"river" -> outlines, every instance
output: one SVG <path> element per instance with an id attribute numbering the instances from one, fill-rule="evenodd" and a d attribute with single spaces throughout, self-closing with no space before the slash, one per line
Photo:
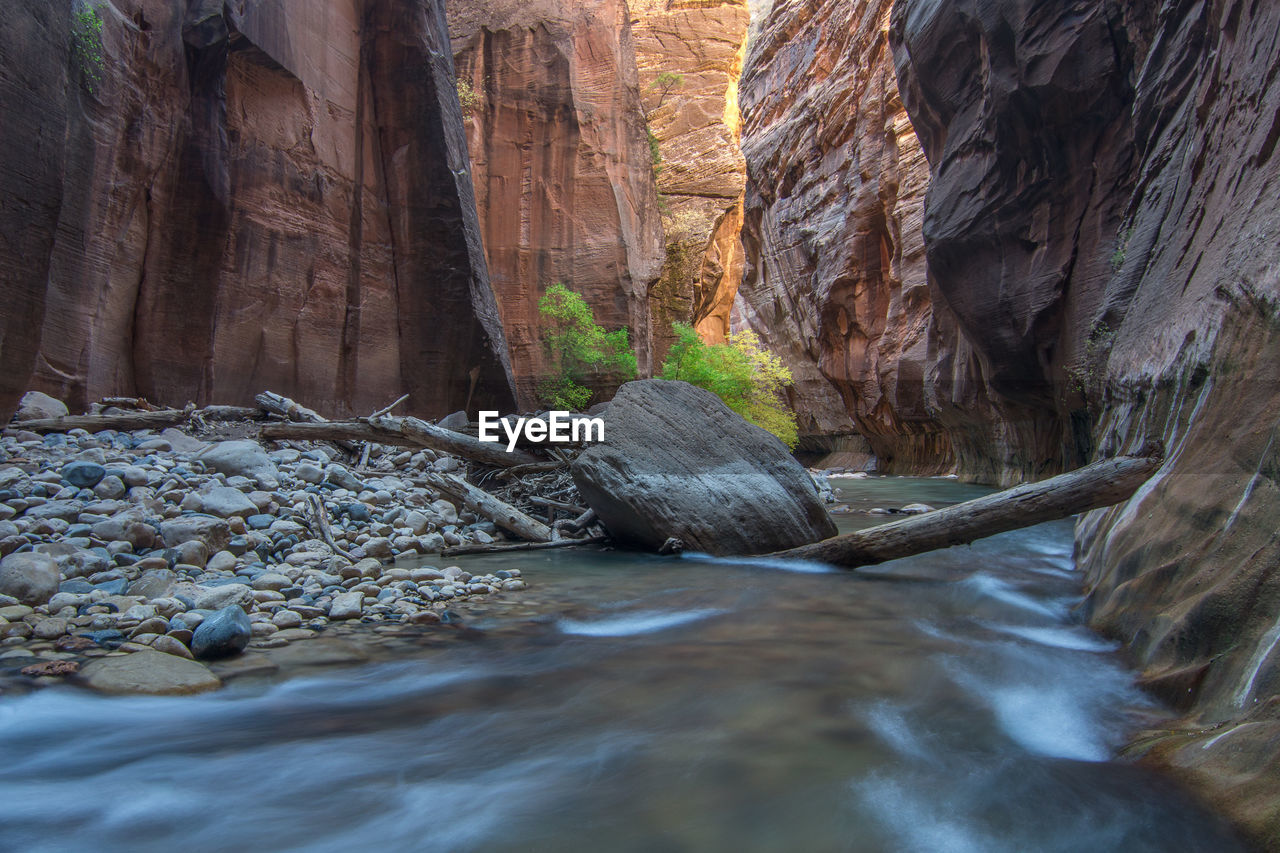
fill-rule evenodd
<path id="1" fill-rule="evenodd" d="M 1157 774 L 1111 757 L 1130 732 L 1168 716 L 1139 692 L 1113 646 L 1077 624 L 1080 580 L 1072 568 L 1071 524 L 1063 521 L 885 565 L 879 578 L 769 563 L 560 551 L 471 558 L 460 566 L 519 567 L 533 588 L 457 609 L 460 623 L 399 642 L 394 654 L 351 668 L 319 668 L 284 678 L 238 679 L 217 693 L 181 698 L 103 698 L 75 688 L 54 688 L 0 701 L 0 835 L 5 849 L 28 851 L 712 851 L 1140 851 L 1241 849 L 1227 829 Z M 949 504 L 987 491 L 942 479 L 839 480 L 838 493 L 853 507 Z M 842 516 L 844 530 L 882 519 Z"/>

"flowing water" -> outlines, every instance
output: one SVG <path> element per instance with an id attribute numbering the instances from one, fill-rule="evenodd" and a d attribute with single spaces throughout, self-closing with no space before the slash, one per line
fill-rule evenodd
<path id="1" fill-rule="evenodd" d="M 886 564 L 874 578 L 787 564 L 560 551 L 472 558 L 466 566 L 520 567 L 533 588 L 458 610 L 465 629 L 437 628 L 417 640 L 401 638 L 393 656 L 348 669 L 319 669 L 284 679 L 235 681 L 218 693 L 186 698 L 104 698 L 62 687 L 0 701 L 0 847 L 25 851 L 472 850 L 495 851 L 1138 851 L 1239 849 L 1227 830 L 1154 773 L 1110 758 L 1132 728 L 1163 716 L 1136 691 L 1114 648 L 1076 623 L 1080 579 L 1072 571 L 1070 524 L 1063 522 L 1008 534 L 971 546 Z M 985 491 L 943 480 L 839 480 L 842 497 L 855 507 L 953 503 Z M 862 515 L 841 518 L 845 530 L 874 521 Z"/>

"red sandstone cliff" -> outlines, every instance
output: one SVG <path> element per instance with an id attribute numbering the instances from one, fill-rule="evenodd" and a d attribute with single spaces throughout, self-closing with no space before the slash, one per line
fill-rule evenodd
<path id="1" fill-rule="evenodd" d="M 2 210 L 3 227 L 24 234 L 16 272 L 3 283 L 21 313 L 6 318 L 22 330 L 0 342 L 8 375 L 0 416 L 28 383 L 68 400 L 74 410 L 105 394 L 142 394 L 159 401 L 246 402 L 261 388 L 279 389 L 327 412 L 367 411 L 407 391 L 414 411 L 434 415 L 462 406 L 477 381 L 471 404 L 508 408 L 513 402 L 511 373 L 483 258 L 441 5 L 433 0 L 350 0 L 321 4 L 295 0 L 242 3 L 121 0 L 101 5 L 105 61 L 95 84 L 67 57 L 70 9 L 23 8 L 0 23 L 1 37 L 32 64 L 6 62 L 0 73 L 5 115 L 22 115 L 22 123 L 5 121 L 5 198 L 23 211 Z M 39 157 L 18 156 L 37 142 Z M 29 208 L 32 226 L 15 218 Z"/>
<path id="2" fill-rule="evenodd" d="M 745 0 L 630 0 L 644 110 L 661 158 L 656 170 L 667 252 L 660 279 L 650 292 L 655 344 L 655 369 L 672 341 L 671 323 L 689 322 L 709 341 L 723 342 L 729 332 L 731 311 L 744 268 L 741 236 L 745 165 L 740 146 L 738 94 L 749 16 Z"/>
<path id="3" fill-rule="evenodd" d="M 629 327 L 642 377 L 650 371 L 652 342 L 648 295 L 662 265 L 662 233 L 639 95 L 634 51 L 625 0 L 449 0 L 449 24 L 458 71 L 479 97 L 468 124 L 477 202 L 488 261 L 523 405 L 534 405 L 537 380 L 543 365 L 537 302 L 548 285 L 560 282 L 587 298 L 597 321 L 607 328 Z"/>

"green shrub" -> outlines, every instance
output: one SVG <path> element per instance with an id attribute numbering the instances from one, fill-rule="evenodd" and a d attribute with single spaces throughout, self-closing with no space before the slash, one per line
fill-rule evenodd
<path id="1" fill-rule="evenodd" d="M 734 411 L 750 422 L 776 435 L 792 450 L 798 442 L 798 428 L 795 416 L 786 405 L 782 390 L 794 383 L 791 374 L 776 355 L 764 349 L 756 335 L 750 331 L 732 334 L 726 344 L 706 344 L 689 324 L 673 324 L 676 340 L 663 365 L 661 377 L 668 380 L 682 380 L 715 393 Z"/>
<path id="2" fill-rule="evenodd" d="M 88 92 L 93 93 L 101 81 L 105 59 L 102 39 L 103 21 L 98 5 L 84 5 L 76 8 L 73 13 L 72 28 L 72 54 L 81 76 L 82 84 Z"/>
<path id="3" fill-rule="evenodd" d="M 456 80 L 457 92 L 464 119 L 470 119 L 480 104 L 480 95 L 476 92 L 469 79 L 459 76 Z"/>
<path id="4" fill-rule="evenodd" d="M 581 296 L 556 283 L 550 286 L 538 303 L 543 325 L 542 338 L 551 372 L 540 381 L 538 391 L 544 404 L 552 409 L 581 410 L 590 402 L 592 391 L 583 383 L 592 376 L 608 373 L 627 381 L 635 378 L 637 367 L 636 357 L 631 348 L 627 328 L 608 333 L 595 322 L 589 306 Z"/>

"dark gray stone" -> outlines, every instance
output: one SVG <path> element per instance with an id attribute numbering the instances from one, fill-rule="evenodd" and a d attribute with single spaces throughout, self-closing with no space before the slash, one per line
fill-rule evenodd
<path id="1" fill-rule="evenodd" d="M 61 470 L 61 477 L 75 487 L 81 489 L 91 489 L 99 483 L 106 475 L 106 469 L 101 465 L 87 461 L 76 461 L 67 464 Z"/>
<path id="2" fill-rule="evenodd" d="M 761 554 L 815 542 L 837 533 L 811 477 L 775 436 L 741 418 L 712 393 L 683 382 L 644 380 L 624 384 L 605 413 L 605 440 L 590 447 L 575 460 L 571 474 L 581 494 L 615 538 L 657 551 L 670 538 L 678 538 L 686 549 L 721 555 Z"/>
<path id="3" fill-rule="evenodd" d="M 211 614 L 195 629 L 191 643 L 191 651 L 197 657 L 203 659 L 214 659 L 238 654 L 246 648 L 252 636 L 252 627 L 248 616 L 239 605 L 229 605 Z"/>

